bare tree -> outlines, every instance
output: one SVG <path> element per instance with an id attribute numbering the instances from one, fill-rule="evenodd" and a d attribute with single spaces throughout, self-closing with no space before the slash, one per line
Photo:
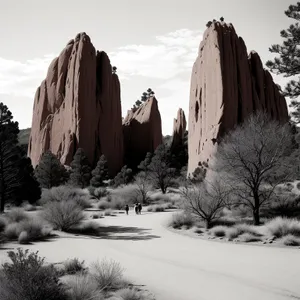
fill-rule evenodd
<path id="1" fill-rule="evenodd" d="M 292 135 L 288 124 L 283 125 L 276 121 L 272 120 L 265 113 L 259 113 L 252 116 L 237 128 L 225 137 L 219 146 L 215 157 L 214 168 L 218 173 L 225 180 L 227 185 L 231 187 L 231 192 L 235 194 L 236 204 L 242 204 L 248 206 L 252 211 L 254 224 L 259 226 L 260 220 L 260 209 L 270 203 L 271 198 L 277 185 L 287 180 L 289 175 L 289 167 L 285 158 L 290 153 L 292 146 Z M 279 170 L 283 176 L 275 178 L 271 175 Z"/>
<path id="2" fill-rule="evenodd" d="M 136 190 L 136 198 L 144 204 L 148 203 L 149 199 L 149 193 L 151 190 L 151 186 L 149 183 L 149 179 L 146 173 L 142 172 L 135 178 Z"/>
<path id="3" fill-rule="evenodd" d="M 218 219 L 221 217 L 221 213 L 224 207 L 228 205 L 228 190 L 222 183 L 219 179 L 212 182 L 206 180 L 198 185 L 193 184 L 182 189 L 181 194 L 185 200 L 184 206 L 186 211 L 206 222 L 206 228 L 210 228 L 213 221 Z"/>

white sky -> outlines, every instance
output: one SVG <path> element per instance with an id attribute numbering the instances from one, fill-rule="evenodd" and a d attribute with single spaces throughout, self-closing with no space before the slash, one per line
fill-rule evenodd
<path id="1" fill-rule="evenodd" d="M 84 0 L 25 0 L 0 0 L 0 101 L 7 105 L 22 128 L 31 127 L 32 109 L 35 91 L 45 77 L 50 62 L 78 32 L 86 32 L 91 38 L 96 49 L 107 51 L 112 63 L 117 66 L 121 84 L 123 117 L 144 91 L 150 87 L 155 91 L 161 114 L 164 134 L 172 134 L 173 119 L 176 115 L 178 108 L 182 106 L 187 116 L 188 110 L 190 79 L 193 63 L 197 57 L 198 47 L 207 21 L 224 17 L 226 22 L 233 23 L 238 34 L 244 38 L 248 51 L 256 49 L 264 63 L 272 57 L 268 50 L 271 44 L 281 42 L 279 31 L 286 28 L 292 22 L 283 14 L 290 3 L 285 0 L 204 0 Z M 281 77 L 276 77 L 276 81 L 282 85 L 285 80 Z"/>

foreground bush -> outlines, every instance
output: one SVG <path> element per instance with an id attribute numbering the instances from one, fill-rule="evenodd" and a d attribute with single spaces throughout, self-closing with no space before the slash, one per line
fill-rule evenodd
<path id="1" fill-rule="evenodd" d="M 278 217 L 274 219 L 265 224 L 268 231 L 271 235 L 276 237 L 279 238 L 284 236 L 291 235 L 298 237 L 300 237 L 300 221 L 294 219 L 290 219 Z"/>
<path id="2" fill-rule="evenodd" d="M 65 270 L 66 274 L 72 275 L 77 273 L 85 271 L 84 261 L 79 261 L 78 257 L 73 259 L 69 259 L 63 263 Z"/>
<path id="3" fill-rule="evenodd" d="M 142 292 L 138 291 L 137 289 L 126 288 L 124 289 L 119 290 L 116 294 L 120 299 L 125 300 L 145 300 L 147 299 Z"/>
<path id="4" fill-rule="evenodd" d="M 104 259 L 101 261 L 95 262 L 92 266 L 92 276 L 97 284 L 98 289 L 103 290 L 105 291 L 109 289 L 113 289 L 118 287 L 122 281 L 123 277 L 123 270 L 119 263 L 116 262 L 112 260 L 108 260 Z"/>
<path id="5" fill-rule="evenodd" d="M 195 223 L 195 221 L 193 217 L 189 214 L 184 212 L 179 212 L 181 213 L 177 213 L 173 214 L 168 226 L 174 228 L 174 229 L 178 229 L 182 227 L 182 226 L 186 226 L 187 228 L 191 228 Z"/>
<path id="6" fill-rule="evenodd" d="M 65 291 L 59 281 L 59 279 L 53 267 L 54 266 L 44 266 L 44 259 L 38 256 L 38 252 L 34 253 L 30 253 L 26 250 L 19 249 L 15 252 L 11 251 L 7 253 L 11 261 L 12 262 L 3 264 L 0 274 L 0 300 L 25 300 L 29 299 L 36 300 L 40 299 L 55 300 L 65 300 L 67 299 Z"/>
<path id="7" fill-rule="evenodd" d="M 50 223 L 55 229 L 63 231 L 68 231 L 72 227 L 81 223 L 85 218 L 82 207 L 75 202 L 71 201 L 63 201 L 59 202 L 53 202 L 46 204 L 44 210 L 43 214 L 44 219 Z"/>
<path id="8" fill-rule="evenodd" d="M 71 300 L 104 300 L 104 296 L 100 290 L 98 288 L 97 284 L 90 275 L 84 274 L 79 274 L 81 275 L 77 275 L 70 278 L 66 281 L 66 285 L 68 286 L 68 294 Z"/>

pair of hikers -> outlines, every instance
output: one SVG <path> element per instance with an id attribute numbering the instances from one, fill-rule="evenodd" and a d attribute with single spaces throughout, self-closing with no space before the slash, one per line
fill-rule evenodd
<path id="1" fill-rule="evenodd" d="M 137 214 L 141 214 L 142 207 L 141 203 L 136 203 L 134 206 L 135 213 Z M 129 210 L 129 206 L 127 204 L 125 207 L 126 214 L 128 215 Z"/>

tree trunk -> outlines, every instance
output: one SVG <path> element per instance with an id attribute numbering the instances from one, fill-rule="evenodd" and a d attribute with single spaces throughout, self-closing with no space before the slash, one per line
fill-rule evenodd
<path id="1" fill-rule="evenodd" d="M 206 229 L 210 229 L 211 227 L 211 220 L 210 219 L 206 219 L 205 222 L 205 227 Z"/>
<path id="2" fill-rule="evenodd" d="M 254 192 L 254 202 L 253 215 L 253 219 L 254 225 L 260 225 L 260 212 L 259 208 L 260 206 L 259 196 L 257 192 Z"/>

